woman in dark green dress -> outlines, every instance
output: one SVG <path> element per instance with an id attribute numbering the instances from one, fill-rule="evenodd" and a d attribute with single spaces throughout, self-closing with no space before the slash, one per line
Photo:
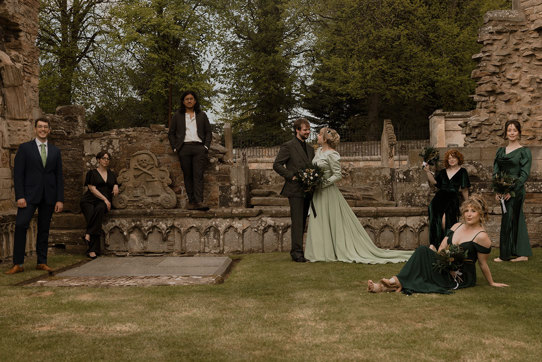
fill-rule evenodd
<path id="1" fill-rule="evenodd" d="M 381 279 L 378 283 L 368 280 L 368 291 L 375 293 L 381 292 L 402 291 L 406 294 L 417 293 L 435 293 L 450 294 L 452 290 L 475 286 L 476 282 L 476 269 L 475 264 L 477 260 L 481 270 L 490 286 L 503 287 L 507 284 L 494 282 L 487 262 L 491 246 L 491 241 L 482 224 L 487 216 L 487 207 L 483 199 L 477 195 L 473 195 L 460 206 L 464 222 L 453 225 L 439 247 L 439 251 L 446 249 L 450 244 L 458 245 L 467 251 L 467 257 L 460 270 L 452 272 L 440 272 L 432 267 L 436 259 L 436 252 L 426 246 L 420 246 L 397 275 L 387 279 Z"/>
<path id="2" fill-rule="evenodd" d="M 457 149 L 451 149 L 446 152 L 444 158 L 444 164 L 445 168 L 441 170 L 434 176 L 430 171 L 428 165 L 423 166 L 428 178 L 429 183 L 436 186 L 438 190 L 431 202 L 428 208 L 429 222 L 429 240 L 436 250 L 445 236 L 447 231 L 457 222 L 460 215 L 459 208 L 461 203 L 459 193 L 461 193 L 465 201 L 468 197 L 468 189 L 470 185 L 469 177 L 467 171 L 461 167 L 464 161 L 463 155 Z"/>
<path id="3" fill-rule="evenodd" d="M 513 191 L 513 196 L 509 193 L 503 195 L 499 194 L 495 195 L 497 200 L 504 200 L 506 212 L 503 211 L 501 220 L 500 241 L 500 258 L 493 259 L 497 262 L 504 261 L 527 261 L 529 256 L 533 256 L 528 235 L 527 228 L 523 211 L 523 205 L 525 198 L 525 189 L 524 184 L 529 176 L 532 160 L 532 156 L 530 151 L 527 147 L 523 147 L 519 142 L 521 134 L 521 126 L 518 121 L 512 120 L 505 123 L 505 137 L 508 141 L 508 145 L 498 149 L 494 163 L 493 178 L 497 177 L 499 174 L 504 173 L 517 178 Z"/>

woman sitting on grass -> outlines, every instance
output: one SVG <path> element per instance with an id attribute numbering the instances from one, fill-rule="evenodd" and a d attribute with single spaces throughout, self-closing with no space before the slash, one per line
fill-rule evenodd
<path id="1" fill-rule="evenodd" d="M 368 280 L 368 291 L 373 293 L 397 291 L 401 291 L 406 294 L 417 293 L 434 293 L 451 294 L 452 290 L 474 286 L 476 282 L 476 269 L 475 264 L 478 259 L 482 273 L 490 285 L 496 287 L 504 287 L 509 285 L 494 282 L 487 262 L 490 253 L 491 241 L 483 226 L 485 220 L 487 216 L 487 206 L 484 200 L 478 195 L 473 195 L 461 205 L 461 212 L 464 222 L 454 224 L 441 243 L 438 252 L 442 252 L 452 245 L 461 247 L 467 253 L 464 261 L 459 270 L 453 271 L 449 270 L 441 272 L 434 267 L 437 263 L 437 252 L 426 246 L 421 246 L 417 248 L 412 256 L 398 274 L 388 279 L 381 279 L 378 283 Z"/>

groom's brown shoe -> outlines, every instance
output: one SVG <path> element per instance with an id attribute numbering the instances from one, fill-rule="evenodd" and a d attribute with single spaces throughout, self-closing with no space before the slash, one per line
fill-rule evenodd
<path id="1" fill-rule="evenodd" d="M 25 269 L 17 264 L 14 264 L 12 268 L 5 272 L 5 274 L 12 275 L 10 274 L 14 274 L 25 271 L 23 270 Z"/>
<path id="2" fill-rule="evenodd" d="M 50 273 L 52 273 L 55 271 L 46 264 L 37 264 L 36 266 L 36 270 L 42 270 L 46 271 Z"/>

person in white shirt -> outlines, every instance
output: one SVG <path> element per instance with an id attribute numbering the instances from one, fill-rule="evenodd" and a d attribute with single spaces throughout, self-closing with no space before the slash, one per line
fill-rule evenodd
<path id="1" fill-rule="evenodd" d="M 181 95 L 182 103 L 180 108 L 174 115 L 168 131 L 168 137 L 173 151 L 178 155 L 183 173 L 185 187 L 188 199 L 187 209 L 192 210 L 201 210 L 205 211 L 209 209 L 203 202 L 203 193 L 204 181 L 203 176 L 205 167 L 208 161 L 208 152 L 212 137 L 212 133 L 210 123 L 205 112 L 201 111 L 199 101 L 196 93 L 192 91 L 186 91 Z"/>

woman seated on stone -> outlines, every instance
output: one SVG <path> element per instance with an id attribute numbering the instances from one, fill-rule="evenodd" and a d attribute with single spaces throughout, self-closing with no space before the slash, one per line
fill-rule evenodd
<path id="1" fill-rule="evenodd" d="M 85 184 L 88 188 L 84 194 L 80 203 L 81 209 L 85 217 L 87 223 L 86 232 L 82 239 L 86 242 L 88 246 L 87 256 L 94 260 L 100 252 L 100 238 L 102 230 L 102 224 L 104 215 L 111 210 L 112 195 L 118 195 L 119 190 L 115 174 L 109 170 L 109 164 L 112 156 L 107 152 L 102 151 L 97 154 L 98 167 L 87 172 L 85 180 Z"/>
<path id="2" fill-rule="evenodd" d="M 373 293 L 397 291 L 402 291 L 406 294 L 415 293 L 435 293 L 450 294 L 453 289 L 457 289 L 475 286 L 476 282 L 476 269 L 475 264 L 477 260 L 481 270 L 490 286 L 503 287 L 509 285 L 494 282 L 487 262 L 491 246 L 491 241 L 483 226 L 487 216 L 487 205 L 479 195 L 473 195 L 461 205 L 461 211 L 464 222 L 453 225 L 439 247 L 439 252 L 445 249 L 451 244 L 460 246 L 467 251 L 467 256 L 460 270 L 442 273 L 434 269 L 433 265 L 437 259 L 436 252 L 425 246 L 418 247 L 412 256 L 398 274 L 388 279 L 381 279 L 378 283 L 368 280 L 368 291 Z"/>

